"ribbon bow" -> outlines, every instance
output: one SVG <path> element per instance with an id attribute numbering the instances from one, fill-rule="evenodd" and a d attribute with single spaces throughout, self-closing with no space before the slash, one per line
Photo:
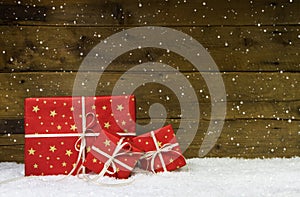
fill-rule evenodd
<path id="1" fill-rule="evenodd" d="M 100 173 L 94 178 L 91 180 L 95 181 L 99 178 L 104 176 L 105 173 L 113 174 L 117 172 L 117 170 L 116 163 L 127 169 L 131 171 L 133 170 L 133 168 L 124 163 L 117 159 L 117 157 L 123 155 L 128 154 L 129 151 L 131 151 L 132 147 L 130 143 L 126 142 L 123 142 L 125 138 L 121 138 L 117 144 L 116 147 L 113 152 L 112 155 L 110 155 L 105 152 L 94 146 L 92 146 L 92 150 L 108 158 L 108 159 L 104 164 L 104 166 Z M 122 149 L 128 145 L 129 147 L 130 148 L 125 151 L 121 152 Z M 109 167 L 112 167 L 112 171 L 108 170 Z"/>
<path id="2" fill-rule="evenodd" d="M 154 162 L 156 157 L 158 156 L 161 162 L 163 169 L 166 173 L 167 170 L 165 162 L 162 156 L 162 153 L 166 152 L 170 152 L 170 151 L 175 153 L 181 156 L 181 153 L 177 152 L 179 151 L 171 150 L 175 147 L 180 145 L 177 143 L 172 144 L 170 143 L 165 144 L 161 147 L 158 146 L 158 144 L 157 140 L 153 131 L 150 132 L 152 133 L 150 133 L 155 145 L 156 149 L 157 150 L 147 152 L 143 157 L 140 158 L 144 159 L 149 160 L 151 159 L 150 163 L 151 171 L 155 173 L 155 164 Z"/>
<path id="3" fill-rule="evenodd" d="M 86 114 L 85 107 L 85 98 L 83 97 L 81 97 L 82 113 L 82 132 L 76 142 L 74 146 L 75 150 L 79 152 L 78 155 L 77 160 L 73 168 L 69 173 L 68 176 L 72 175 L 78 166 L 81 159 L 82 163 L 85 161 L 85 157 L 86 141 L 86 137 L 96 136 L 100 134 L 95 134 L 95 132 L 92 128 L 96 122 L 96 116 L 94 113 L 90 112 Z M 83 174 L 85 174 L 85 167 L 83 166 L 78 169 L 77 173 L 78 175 L 81 169 Z M 92 120 L 87 125 L 87 120 L 88 116 L 92 116 Z M 78 145 L 80 141 L 80 148 L 78 148 Z M 87 133 L 89 131 L 92 133 Z"/>

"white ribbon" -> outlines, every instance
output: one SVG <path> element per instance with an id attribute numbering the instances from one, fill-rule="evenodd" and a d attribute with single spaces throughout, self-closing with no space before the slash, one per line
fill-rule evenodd
<path id="1" fill-rule="evenodd" d="M 158 144 L 157 140 L 153 131 L 150 132 L 152 133 L 150 133 L 155 145 L 156 149 L 157 150 L 146 152 L 145 155 L 140 159 L 147 159 L 147 160 L 151 159 L 150 165 L 152 173 L 153 172 L 155 172 L 155 158 L 158 156 L 161 162 L 163 169 L 165 172 L 168 171 L 166 167 L 165 161 L 163 160 L 162 153 L 166 152 L 170 152 L 170 151 L 175 153 L 181 156 L 181 153 L 177 152 L 179 151 L 171 150 L 175 147 L 180 145 L 177 143 L 172 144 L 170 143 L 165 144 L 160 148 L 158 145 Z"/>
<path id="2" fill-rule="evenodd" d="M 83 135 L 80 133 L 56 133 L 54 134 L 27 134 L 26 133 L 25 138 L 46 138 L 63 137 L 80 137 Z M 99 133 L 87 133 L 86 132 L 85 137 L 95 137 L 99 136 Z"/>
<path id="3" fill-rule="evenodd" d="M 86 140 L 85 136 L 86 137 L 87 131 L 91 131 L 93 135 L 94 133 L 95 132 L 91 129 L 89 127 L 93 125 L 96 120 L 96 117 L 94 113 L 90 112 L 86 114 L 85 107 L 85 97 L 82 96 L 81 98 L 82 122 L 82 133 L 80 133 L 80 136 L 76 142 L 74 146 L 75 150 L 79 152 L 78 155 L 77 160 L 73 168 L 69 173 L 68 176 L 72 175 L 78 166 L 81 159 L 81 163 L 82 163 L 78 170 L 76 174 L 78 175 L 80 172 L 81 169 L 83 174 L 86 174 L 85 167 L 82 165 L 85 160 Z M 87 126 L 86 120 L 89 115 L 91 115 L 93 119 L 92 120 Z M 77 146 L 79 142 L 81 142 L 80 147 L 78 150 Z M 99 134 L 98 132 L 98 134 L 97 137 Z"/>
<path id="4" fill-rule="evenodd" d="M 117 145 L 112 155 L 110 155 L 105 152 L 94 146 L 92 146 L 92 150 L 108 158 L 108 159 L 104 164 L 104 166 L 100 173 L 93 179 L 94 181 L 101 177 L 103 177 L 106 172 L 110 174 L 113 174 L 117 172 L 117 168 L 115 163 L 116 163 L 130 171 L 134 170 L 133 169 L 133 168 L 122 162 L 115 157 L 117 157 L 123 155 L 128 154 L 131 148 L 131 146 L 130 143 L 126 142 L 123 143 L 123 142 L 125 138 L 121 138 L 117 144 Z M 130 149 L 123 152 L 119 152 L 127 145 L 129 145 L 130 147 Z M 113 170 L 113 171 L 108 170 L 108 168 L 111 166 Z"/>

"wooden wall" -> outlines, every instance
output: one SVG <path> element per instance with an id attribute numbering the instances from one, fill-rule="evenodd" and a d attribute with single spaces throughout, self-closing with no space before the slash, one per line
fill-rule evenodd
<path id="1" fill-rule="evenodd" d="M 30 97 L 71 95 L 76 73 L 85 55 L 102 40 L 115 33 L 131 27 L 152 25 L 157 26 L 171 27 L 188 34 L 200 42 L 212 56 L 221 71 L 227 94 L 227 114 L 223 130 L 215 146 L 206 156 L 211 157 L 229 157 L 260 158 L 300 156 L 300 26 L 300 0 L 262 0 L 252 1 L 230 0 L 142 0 L 108 0 L 104 1 L 94 0 L 61 1 L 39 0 L 1 0 L 0 6 L 0 161 L 12 161 L 23 162 L 23 149 L 24 139 L 23 120 L 24 116 L 23 109 L 24 98 Z M 199 149 L 210 120 L 219 118 L 210 116 L 211 104 L 208 90 L 200 73 L 195 71 L 193 65 L 177 54 L 160 49 L 146 48 L 126 53 L 117 58 L 105 71 L 97 89 L 97 95 L 110 95 L 115 82 L 125 71 L 142 62 L 152 61 L 163 62 L 177 69 L 184 74 L 196 90 L 201 111 L 201 117 L 197 135 L 185 153 L 186 157 L 197 157 Z M 180 107 L 177 102 L 167 102 L 166 97 L 176 101 L 175 95 L 167 88 L 158 84 L 149 84 L 136 90 L 138 123 L 149 123 L 148 109 L 150 105 L 157 102 L 162 103 L 166 108 L 168 113 L 167 122 L 178 128 L 180 121 Z M 135 79 L 143 78 L 143 74 L 136 74 Z M 176 79 L 176 75 L 170 72 L 169 77 Z"/>

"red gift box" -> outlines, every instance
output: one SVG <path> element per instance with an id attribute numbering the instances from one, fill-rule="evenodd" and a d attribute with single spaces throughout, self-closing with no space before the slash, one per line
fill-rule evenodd
<path id="1" fill-rule="evenodd" d="M 75 168 L 80 166 L 81 160 L 85 160 L 86 147 L 88 152 L 91 146 L 95 140 L 102 128 L 108 130 L 109 132 L 127 135 L 135 135 L 135 105 L 134 96 L 104 96 L 102 97 L 58 97 L 36 98 L 27 98 L 25 101 L 25 166 L 25 175 L 50 175 L 67 174 L 71 173 L 76 175 L 77 171 Z"/>
<path id="2" fill-rule="evenodd" d="M 140 149 L 146 152 L 144 156 L 140 160 L 140 167 L 143 169 L 149 170 L 154 172 L 171 171 L 175 170 L 181 167 L 186 165 L 185 159 L 181 151 L 174 132 L 170 124 L 164 127 L 139 136 L 132 139 L 132 143 L 136 145 Z"/>
<path id="3" fill-rule="evenodd" d="M 138 160 L 144 153 L 140 150 L 129 143 L 127 137 L 122 137 L 111 134 L 103 130 L 96 140 L 90 151 L 87 156 L 86 160 L 83 165 L 92 171 L 98 174 L 98 177 L 109 176 L 123 179 L 129 177 Z"/>

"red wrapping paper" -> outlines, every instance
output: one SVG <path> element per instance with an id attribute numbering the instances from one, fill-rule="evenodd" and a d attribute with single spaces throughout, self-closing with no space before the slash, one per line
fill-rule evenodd
<path id="1" fill-rule="evenodd" d="M 147 153 L 152 152 L 157 152 L 157 147 L 163 149 L 168 148 L 169 145 L 170 150 L 165 150 L 160 153 L 162 157 L 160 157 L 158 153 L 155 157 L 151 156 L 146 158 L 140 158 L 140 167 L 147 170 L 156 172 L 160 172 L 164 171 L 163 164 L 164 163 L 167 171 L 172 171 L 186 165 L 185 159 L 181 151 L 174 132 L 170 124 L 162 128 L 156 130 L 152 132 L 155 137 L 157 142 L 157 146 L 154 144 L 155 142 L 150 132 L 133 138 L 132 143 L 137 147 Z M 150 164 L 153 158 L 153 166 Z M 164 160 L 162 164 L 161 158 Z"/>
<path id="2" fill-rule="evenodd" d="M 102 128 L 107 130 L 112 133 L 123 133 L 131 135 L 135 135 L 135 105 L 134 96 L 106 96 L 102 97 L 58 97 L 36 98 L 27 98 L 25 101 L 25 151 L 25 176 L 34 175 L 48 175 L 69 174 L 76 165 L 79 153 L 75 146 L 79 149 L 81 144 L 80 135 L 85 127 L 85 134 L 87 152 L 89 152 L 91 146 L 96 139 L 96 135 L 100 132 Z M 73 174 L 77 173 L 76 169 Z M 78 163 L 78 167 L 82 163 Z"/>
<path id="3" fill-rule="evenodd" d="M 96 140 L 93 146 L 87 156 L 86 160 L 83 165 L 92 171 L 98 174 L 103 170 L 105 164 L 109 159 L 107 156 L 110 156 L 111 157 L 122 137 L 122 141 L 124 143 L 124 147 L 116 154 L 120 154 L 113 158 L 119 160 L 114 162 L 116 167 L 115 172 L 111 164 L 110 165 L 107 170 L 114 173 L 110 174 L 104 169 L 104 175 L 118 178 L 123 179 L 128 178 L 140 157 L 143 155 L 143 152 L 129 143 L 127 138 L 113 135 L 103 130 Z M 96 151 L 95 149 L 101 150 L 108 155 L 106 156 Z M 124 167 L 124 165 L 128 166 L 129 168 Z"/>

